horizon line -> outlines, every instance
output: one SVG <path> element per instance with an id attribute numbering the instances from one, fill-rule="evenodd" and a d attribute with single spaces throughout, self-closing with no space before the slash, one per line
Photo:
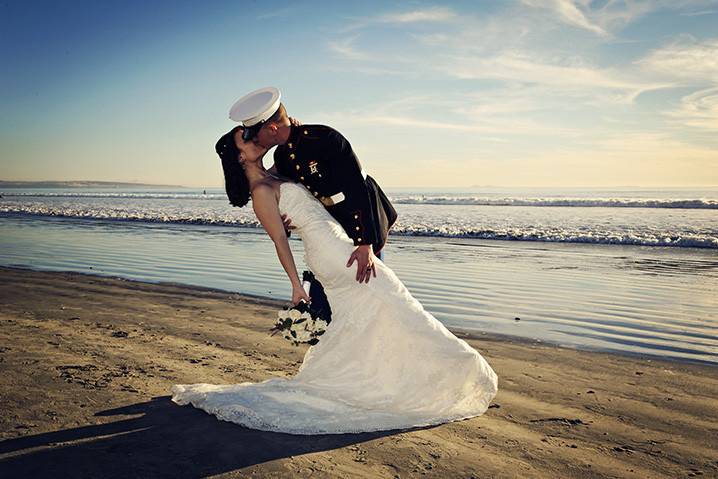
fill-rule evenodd
<path id="1" fill-rule="evenodd" d="M 474 185 L 432 186 L 424 185 L 402 186 L 386 186 L 385 189 L 398 188 L 404 189 L 409 188 L 418 188 L 422 189 L 437 188 L 450 188 L 454 189 L 459 188 L 654 188 L 718 188 L 718 185 L 629 185 L 602 185 L 598 186 L 576 185 L 569 186 L 565 185 L 560 186 L 556 185 L 543 185 L 539 186 L 533 185 Z M 223 185 L 211 186 L 198 186 L 174 184 L 149 183 L 138 181 L 94 180 L 12 180 L 0 179 L 0 187 L 5 183 L 23 183 L 27 184 L 36 183 L 86 183 L 105 184 L 168 187 L 190 188 L 199 189 L 215 188 L 224 189 Z"/>

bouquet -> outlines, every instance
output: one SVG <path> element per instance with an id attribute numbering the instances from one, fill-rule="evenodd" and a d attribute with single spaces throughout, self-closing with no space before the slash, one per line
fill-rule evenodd
<path id="1" fill-rule="evenodd" d="M 329 321 L 317 315 L 316 311 L 307 302 L 301 301 L 295 306 L 278 311 L 278 317 L 277 322 L 271 330 L 273 335 L 278 332 L 282 332 L 284 338 L 292 342 L 295 346 L 301 343 L 307 343 L 311 345 L 316 345 L 319 341 L 318 337 L 324 334 Z"/>
<path id="2" fill-rule="evenodd" d="M 325 331 L 327 326 L 331 321 L 331 311 L 321 285 L 311 272 L 305 271 L 303 275 L 303 287 L 313 299 L 311 304 L 301 300 L 297 305 L 279 310 L 277 322 L 271 330 L 273 335 L 281 331 L 284 338 L 292 342 L 295 346 L 305 342 L 313 346 L 319 342 L 319 338 Z"/>

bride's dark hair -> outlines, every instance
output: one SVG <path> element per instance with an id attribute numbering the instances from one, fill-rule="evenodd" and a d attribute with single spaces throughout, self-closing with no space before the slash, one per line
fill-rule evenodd
<path id="1" fill-rule="evenodd" d="M 225 190 L 230 203 L 234 206 L 238 207 L 242 207 L 246 205 L 250 198 L 250 194 L 249 183 L 243 167 L 239 161 L 239 152 L 234 139 L 234 135 L 237 130 L 242 129 L 242 126 L 236 126 L 222 136 L 217 142 L 215 146 L 215 150 L 221 159 L 225 180 Z"/>

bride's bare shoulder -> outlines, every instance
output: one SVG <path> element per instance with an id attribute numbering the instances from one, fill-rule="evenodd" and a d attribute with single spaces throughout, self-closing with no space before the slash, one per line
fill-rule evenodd
<path id="1" fill-rule="evenodd" d="M 250 192 L 254 204 L 258 202 L 264 202 L 273 200 L 278 202 L 280 193 L 279 189 L 280 187 L 280 182 L 270 181 L 262 181 L 254 186 Z"/>

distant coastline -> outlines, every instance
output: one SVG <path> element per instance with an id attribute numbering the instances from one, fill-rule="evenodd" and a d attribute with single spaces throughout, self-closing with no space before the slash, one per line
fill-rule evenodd
<path id="1" fill-rule="evenodd" d="M 153 187 L 176 188 L 187 188 L 189 187 L 178 185 L 169 185 L 125 182 L 103 181 L 84 181 L 80 180 L 68 181 L 10 181 L 0 180 L 0 188 L 117 188 L 140 187 Z"/>
<path id="2" fill-rule="evenodd" d="M 718 185 L 668 186 L 585 186 L 578 185 L 572 186 L 509 186 L 487 185 L 455 186 L 395 186 L 387 185 L 383 190 L 398 192 L 435 192 L 448 193 L 456 190 L 461 192 L 484 191 L 493 191 L 498 192 L 516 190 L 523 190 L 536 192 L 547 191 L 555 192 L 568 191 L 598 191 L 607 190 L 613 192 L 618 192 L 623 190 L 652 191 L 711 190 L 718 189 Z M 38 181 L 0 180 L 0 188 L 118 188 L 151 187 L 191 189 L 217 189 L 224 190 L 224 184 L 218 184 L 214 186 L 195 186 L 171 184 L 160 184 L 133 182 L 78 180 L 68 180 L 64 181 L 50 180 Z"/>

